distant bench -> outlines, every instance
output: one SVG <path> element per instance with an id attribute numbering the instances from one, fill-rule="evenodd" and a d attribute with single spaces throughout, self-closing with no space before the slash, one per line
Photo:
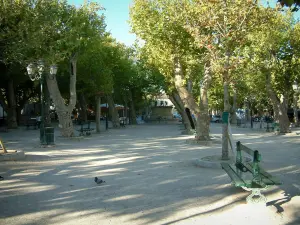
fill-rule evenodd
<path id="1" fill-rule="evenodd" d="M 90 121 L 86 122 L 82 121 L 79 121 L 80 129 L 76 131 L 78 131 L 81 133 L 78 135 L 82 136 L 86 135 L 87 136 L 91 135 L 91 131 L 95 130 L 92 128 L 90 128 Z"/>
<path id="2" fill-rule="evenodd" d="M 266 190 L 269 186 L 278 185 L 282 184 L 277 178 L 268 173 L 262 168 L 260 164 L 261 160 L 261 156 L 258 150 L 253 151 L 253 150 L 240 143 L 242 142 L 236 142 L 236 161 L 234 165 L 227 163 L 221 163 L 222 167 L 232 180 L 232 184 L 237 187 L 242 187 L 244 190 L 253 192 L 246 199 L 248 203 L 258 202 L 267 200 L 265 196 L 261 192 L 262 190 Z M 253 158 L 252 162 L 247 162 L 242 156 L 242 150 Z M 249 175 L 250 172 L 251 177 L 249 178 L 243 176 Z M 258 199 L 254 198 L 254 196 L 258 196 Z"/>
<path id="3" fill-rule="evenodd" d="M 29 129 L 31 125 L 34 129 L 37 129 L 37 122 L 36 118 L 30 118 L 26 121 L 26 125 L 27 129 Z"/>

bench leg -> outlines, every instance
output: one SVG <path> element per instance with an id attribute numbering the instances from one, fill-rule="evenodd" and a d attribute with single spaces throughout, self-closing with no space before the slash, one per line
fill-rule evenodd
<path id="1" fill-rule="evenodd" d="M 261 192 L 262 190 L 266 190 L 268 186 L 267 186 L 263 188 L 252 188 L 242 187 L 243 189 L 247 191 L 251 191 L 252 192 L 246 199 L 247 203 L 255 203 L 264 202 L 264 204 L 267 200 L 267 199 Z M 254 198 L 254 196 L 258 196 L 258 198 Z"/>

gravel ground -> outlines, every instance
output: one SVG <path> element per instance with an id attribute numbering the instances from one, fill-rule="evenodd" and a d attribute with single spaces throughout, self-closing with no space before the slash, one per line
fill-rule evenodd
<path id="1" fill-rule="evenodd" d="M 27 153 L 24 161 L 0 162 L 0 175 L 5 178 L 0 183 L 0 224 L 14 225 L 49 224 L 99 224 L 103 225 L 110 224 L 222 224 L 275 224 L 300 224 L 300 136 L 293 133 L 281 136 L 247 128 L 232 128 L 234 139 L 261 151 L 265 169 L 277 176 L 285 183 L 280 186 L 274 187 L 265 192 L 268 201 L 266 205 L 256 205 L 246 204 L 245 198 L 249 193 L 230 185 L 230 179 L 223 170 L 194 167 L 192 163 L 194 159 L 221 153 L 221 146 L 215 142 L 211 147 L 185 143 L 191 136 L 181 135 L 178 124 L 144 124 L 118 129 L 110 129 L 99 134 L 93 133 L 90 137 L 69 140 L 57 137 L 55 147 L 41 148 L 38 144 L 38 131 L 22 129 L 0 134 L 8 149 L 22 149 Z M 211 124 L 211 134 L 217 138 L 221 133 L 221 124 Z M 93 181 L 96 176 L 107 182 L 99 185 Z"/>

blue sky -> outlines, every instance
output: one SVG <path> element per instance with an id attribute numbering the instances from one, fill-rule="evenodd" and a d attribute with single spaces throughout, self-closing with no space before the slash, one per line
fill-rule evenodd
<path id="1" fill-rule="evenodd" d="M 135 35 L 130 33 L 130 27 L 127 21 L 129 20 L 129 6 L 132 4 L 133 0 L 94 0 L 94 2 L 97 2 L 105 8 L 106 10 L 103 12 L 106 18 L 105 20 L 107 25 L 107 31 L 111 32 L 113 37 L 127 45 L 131 45 L 134 43 L 135 39 Z M 85 0 L 69 0 L 67 1 L 71 4 L 79 5 Z M 275 6 L 276 0 L 269 0 L 271 6 Z M 261 0 L 262 3 L 266 5 L 267 0 Z M 298 11 L 296 17 L 299 18 L 299 13 Z"/>
<path id="2" fill-rule="evenodd" d="M 104 14 L 106 18 L 105 20 L 107 25 L 107 31 L 111 32 L 113 37 L 127 45 L 132 45 L 135 40 L 135 35 L 130 33 L 130 27 L 127 21 L 129 20 L 129 6 L 132 2 L 132 0 L 94 0 L 107 10 L 103 11 Z M 82 0 L 68 0 L 68 2 L 72 4 L 79 5 L 84 1 Z"/>

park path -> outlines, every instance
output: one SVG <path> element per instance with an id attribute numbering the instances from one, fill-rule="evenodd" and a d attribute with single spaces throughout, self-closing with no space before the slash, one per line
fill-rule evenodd
<path id="1" fill-rule="evenodd" d="M 267 191 L 268 206 L 253 206 L 245 203 L 248 192 L 230 186 L 230 180 L 222 170 L 195 167 L 192 162 L 194 159 L 221 153 L 221 145 L 202 146 L 187 144 L 185 140 L 192 137 L 180 135 L 179 125 L 173 124 L 143 125 L 131 126 L 121 129 L 114 129 L 82 139 L 66 140 L 58 137 L 54 148 L 40 148 L 37 144 L 38 131 L 31 131 L 20 130 L 1 135 L 8 147 L 12 149 L 24 149 L 26 153 L 26 160 L 14 162 L 0 162 L 0 174 L 6 179 L 0 182 L 0 224 L 14 225 L 45 224 L 102 224 L 234 224 L 300 224 L 299 216 L 300 206 L 300 137 L 296 135 L 275 136 L 269 133 L 253 131 L 247 128 L 232 128 L 233 138 L 262 151 L 265 168 L 282 179 L 285 184 Z M 220 124 L 212 124 L 211 131 L 214 136 L 219 136 L 221 132 Z M 96 185 L 92 179 L 97 176 L 105 180 L 104 184 Z"/>

